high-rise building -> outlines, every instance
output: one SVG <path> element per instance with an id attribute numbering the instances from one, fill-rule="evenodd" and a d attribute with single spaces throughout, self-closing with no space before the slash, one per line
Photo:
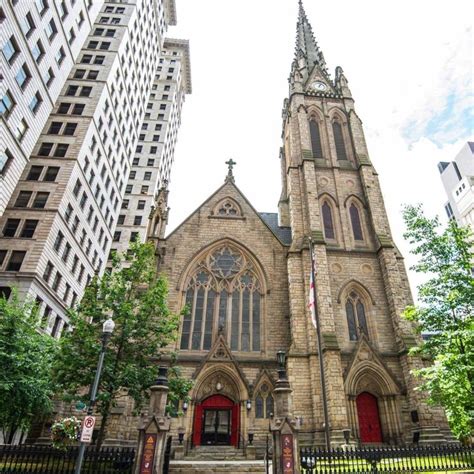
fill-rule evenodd
<path id="1" fill-rule="evenodd" d="M 100 10 L 103 1 L 79 0 L 71 2 L 64 0 L 60 2 L 49 0 L 23 1 L 13 0 L 0 3 L 0 47 L 2 51 L 0 58 L 1 77 L 0 90 L 0 217 L 4 211 L 56 101 Z"/>
<path id="2" fill-rule="evenodd" d="M 441 177 L 448 199 L 445 208 L 448 218 L 457 220 L 458 225 L 462 226 L 469 225 L 474 229 L 474 142 L 467 142 L 456 156 L 453 162 L 439 162 L 438 167 Z"/>
<path id="3" fill-rule="evenodd" d="M 23 294 L 36 298 L 41 307 L 44 329 L 56 337 L 67 322 L 66 310 L 77 302 L 94 273 L 104 270 L 118 220 L 143 121 L 149 110 L 148 106 L 160 63 L 161 54 L 166 27 L 176 21 L 174 0 L 138 0 L 133 2 L 105 1 L 96 16 L 95 21 L 41 131 L 0 221 L 0 286 L 3 293 L 9 293 L 14 285 Z M 171 112 L 182 103 L 182 96 L 173 92 L 167 105 Z M 176 86 L 178 74 L 164 76 L 160 86 Z M 162 169 L 149 166 L 156 182 Z M 175 138 L 175 133 L 169 132 L 170 141 Z M 164 149 L 172 149 L 164 142 Z"/>
<path id="4" fill-rule="evenodd" d="M 166 39 L 164 43 L 163 49 L 146 107 L 144 120 L 141 127 L 135 152 L 131 165 L 131 169 L 125 189 L 125 194 L 113 239 L 112 250 L 123 252 L 128 246 L 130 241 L 137 239 L 145 242 L 150 213 L 157 189 L 168 181 L 173 160 L 178 131 L 181 121 L 181 112 L 186 94 L 191 93 L 191 84 L 188 40 Z"/>

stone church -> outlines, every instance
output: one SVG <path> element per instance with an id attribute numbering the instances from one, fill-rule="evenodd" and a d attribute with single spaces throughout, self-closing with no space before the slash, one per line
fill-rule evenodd
<path id="1" fill-rule="evenodd" d="M 239 445 L 253 435 L 255 446 L 263 446 L 275 405 L 272 393 L 277 377 L 276 353 L 284 350 L 301 444 L 324 445 L 324 423 L 319 362 L 322 356 L 326 384 L 330 438 L 334 446 L 343 442 L 343 430 L 349 430 L 352 443 L 412 444 L 414 435 L 422 442 L 445 441 L 450 434 L 442 410 L 427 406 L 421 393 L 414 390 L 417 383 L 410 372 L 425 363 L 407 353 L 418 342 L 410 323 L 399 316 L 412 299 L 403 260 L 393 241 L 377 175 L 369 157 L 361 121 L 356 112 L 348 81 L 340 66 L 332 79 L 300 2 L 295 54 L 289 81 L 289 97 L 284 101 L 282 142 L 280 161 L 282 182 L 278 213 L 259 213 L 241 192 L 232 172 L 232 159 L 225 182 L 181 224 L 164 239 L 167 211 L 167 189 L 160 190 L 151 220 L 149 237 L 156 245 L 159 270 L 169 278 L 169 306 L 177 312 L 187 305 L 176 344 L 178 363 L 186 376 L 194 380 L 189 406 L 182 406 L 185 416 L 173 420 L 171 431 L 184 433 L 186 445 Z M 320 322 L 322 353 L 318 353 L 316 335 L 308 305 L 311 264 L 308 242 L 310 236 L 314 245 L 316 299 Z"/>

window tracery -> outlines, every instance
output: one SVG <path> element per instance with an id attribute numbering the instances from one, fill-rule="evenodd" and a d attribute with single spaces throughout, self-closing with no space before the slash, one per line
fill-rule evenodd
<path id="1" fill-rule="evenodd" d="M 238 217 L 242 215 L 240 207 L 231 199 L 226 199 L 218 203 L 214 211 L 214 216 L 225 217 Z"/>
<path id="2" fill-rule="evenodd" d="M 215 337 L 221 332 L 225 334 L 231 350 L 240 351 L 260 351 L 261 328 L 262 294 L 261 285 L 254 266 L 250 259 L 239 250 L 229 245 L 223 245 L 205 256 L 196 266 L 188 282 L 185 299 L 188 310 L 183 319 L 181 342 L 180 346 L 182 350 L 209 350 Z"/>
<path id="3" fill-rule="evenodd" d="M 364 303 L 360 296 L 355 291 L 351 291 L 348 296 L 346 302 L 346 312 L 349 336 L 350 341 L 357 341 L 362 333 L 368 338 L 369 337 L 366 314 Z"/>
<path id="4" fill-rule="evenodd" d="M 267 419 L 271 418 L 274 412 L 274 402 L 269 385 L 265 383 L 263 383 L 260 388 L 255 397 L 255 418 L 260 419 Z"/>

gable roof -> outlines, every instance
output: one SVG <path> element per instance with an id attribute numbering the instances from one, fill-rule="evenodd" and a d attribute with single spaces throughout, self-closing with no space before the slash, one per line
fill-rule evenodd
<path id="1" fill-rule="evenodd" d="M 176 232 L 195 214 L 205 205 L 210 201 L 227 186 L 233 187 L 244 201 L 261 221 L 277 239 L 283 246 L 291 246 L 291 228 L 287 227 L 280 227 L 278 224 L 278 213 L 259 213 L 236 185 L 234 180 L 226 180 L 222 186 L 221 186 L 190 214 L 174 229 L 164 238 L 167 240 Z"/>

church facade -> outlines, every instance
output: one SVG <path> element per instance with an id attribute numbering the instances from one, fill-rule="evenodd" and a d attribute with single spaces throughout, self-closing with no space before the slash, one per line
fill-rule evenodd
<path id="1" fill-rule="evenodd" d="M 182 407 L 185 417 L 173 420 L 172 431 L 183 433 L 188 446 L 221 444 L 239 446 L 252 435 L 256 446 L 264 446 L 274 408 L 272 393 L 277 377 L 276 351 L 284 351 L 292 393 L 293 415 L 298 419 L 300 443 L 324 445 L 324 421 L 319 362 L 322 356 L 327 392 L 329 427 L 332 444 L 343 443 L 343 430 L 349 430 L 352 442 L 367 443 L 405 444 L 420 436 L 420 442 L 442 442 L 451 436 L 442 410 L 427 405 L 411 372 L 426 362 L 408 355 L 408 350 L 419 342 L 410 323 L 399 316 L 412 300 L 403 260 L 393 241 L 376 172 L 370 160 L 363 131 L 344 72 L 338 66 L 334 80 L 329 75 L 323 55 L 314 38 L 309 22 L 300 2 L 295 57 L 291 68 L 289 97 L 284 102 L 281 162 L 282 189 L 278 214 L 258 213 L 238 188 L 232 170 L 232 160 L 224 184 L 165 239 L 167 190 L 161 189 L 148 233 L 157 248 L 158 268 L 169 278 L 169 307 L 178 313 L 186 306 L 175 348 L 184 376 L 194 379 L 190 405 Z M 314 246 L 316 299 L 320 322 L 322 353 L 318 353 L 316 335 L 308 305 L 311 262 L 308 241 L 310 236 Z"/>

